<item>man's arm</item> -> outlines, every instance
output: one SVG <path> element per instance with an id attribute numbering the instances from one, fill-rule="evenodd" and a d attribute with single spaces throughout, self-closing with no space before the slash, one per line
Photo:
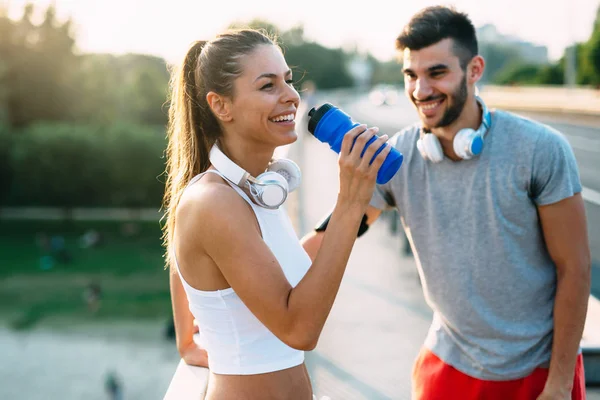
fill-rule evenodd
<path id="1" fill-rule="evenodd" d="M 324 231 L 319 232 L 315 231 L 311 231 L 302 238 L 300 242 L 311 259 L 314 260 L 321 246 L 322 241 L 324 236 Z M 378 218 L 382 211 L 374 206 L 369 206 L 366 212 L 367 219 L 366 222 L 367 226 L 369 226 Z"/>
<path id="2" fill-rule="evenodd" d="M 543 394 L 540 398 L 569 398 L 573 384 L 575 364 L 584 326 L 590 289 L 591 269 L 591 257 L 588 239 L 584 203 L 580 193 L 550 205 L 537 206 L 546 245 L 557 270 L 557 284 L 554 311 L 554 333 L 549 374 Z"/>

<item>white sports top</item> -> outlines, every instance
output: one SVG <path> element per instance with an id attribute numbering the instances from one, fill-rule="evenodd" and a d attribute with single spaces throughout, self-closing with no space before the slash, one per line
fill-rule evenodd
<path id="1" fill-rule="evenodd" d="M 197 321 L 200 328 L 201 341 L 208 353 L 209 368 L 213 373 L 229 375 L 247 375 L 271 372 L 285 369 L 302 364 L 304 360 L 304 352 L 289 347 L 279 339 L 260 322 L 241 300 L 232 288 L 215 291 L 201 291 L 190 286 L 183 277 L 176 261 L 176 265 L 189 301 L 189 309 Z M 192 178 L 188 187 L 199 180 L 205 173 L 210 172 L 220 175 L 243 198 L 250 204 L 256 216 L 264 241 L 274 254 L 290 284 L 295 287 L 305 274 L 311 265 L 311 260 L 301 245 L 285 210 L 281 207 L 275 210 L 270 210 L 257 205 L 236 185 L 230 182 L 217 170 L 209 170 Z"/>

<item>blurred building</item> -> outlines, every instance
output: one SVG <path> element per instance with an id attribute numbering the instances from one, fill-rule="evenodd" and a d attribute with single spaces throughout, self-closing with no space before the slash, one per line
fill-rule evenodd
<path id="1" fill-rule="evenodd" d="M 526 62 L 532 64 L 547 64 L 549 61 L 548 54 L 548 50 L 546 46 L 537 45 L 523 40 L 517 37 L 501 34 L 493 24 L 486 24 L 478 28 L 477 27 L 477 32 L 478 41 L 483 44 L 490 43 L 509 47 L 516 50 L 521 58 Z"/>
<path id="2" fill-rule="evenodd" d="M 357 55 L 348 62 L 347 66 L 348 70 L 354 81 L 356 87 L 361 89 L 365 89 L 370 86 L 373 73 L 373 67 L 365 55 Z"/>

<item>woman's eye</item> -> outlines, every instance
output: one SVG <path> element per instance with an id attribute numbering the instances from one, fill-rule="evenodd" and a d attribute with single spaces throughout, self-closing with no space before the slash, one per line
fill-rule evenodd
<path id="1" fill-rule="evenodd" d="M 265 85 L 261 87 L 261 91 L 262 90 L 268 89 L 274 86 L 273 85 L 272 83 L 269 83 L 265 84 Z"/>

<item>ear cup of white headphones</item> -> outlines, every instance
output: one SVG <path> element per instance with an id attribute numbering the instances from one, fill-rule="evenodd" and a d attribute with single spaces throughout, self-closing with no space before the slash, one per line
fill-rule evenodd
<path id="1" fill-rule="evenodd" d="M 483 137 L 479 132 L 469 128 L 465 128 L 460 130 L 456 135 L 453 141 L 453 148 L 455 153 L 461 158 L 466 160 L 470 159 L 474 156 L 480 154 L 483 148 Z"/>
<path id="2" fill-rule="evenodd" d="M 443 151 L 441 145 L 439 141 L 435 135 L 430 133 L 425 133 L 422 138 L 417 141 L 417 147 L 424 159 L 429 160 L 435 163 L 438 163 L 442 161 L 444 157 Z"/>
<path id="3" fill-rule="evenodd" d="M 276 159 L 269 165 L 268 170 L 276 173 L 284 177 L 287 182 L 288 186 L 288 192 L 292 192 L 297 189 L 300 184 L 301 180 L 301 171 L 299 167 L 296 163 L 291 160 L 287 159 Z"/>
<path id="4" fill-rule="evenodd" d="M 251 184 L 250 191 L 252 196 L 257 203 L 266 207 L 274 209 L 278 207 L 285 202 L 288 192 L 288 181 L 281 175 L 272 171 L 268 171 L 263 173 L 256 178 L 256 183 Z"/>

